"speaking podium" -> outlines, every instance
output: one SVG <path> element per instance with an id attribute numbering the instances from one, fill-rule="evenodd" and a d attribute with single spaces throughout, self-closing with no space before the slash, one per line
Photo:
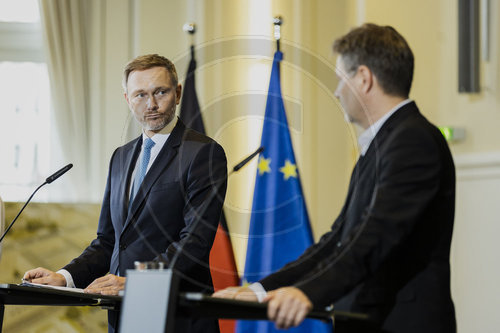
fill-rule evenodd
<path id="1" fill-rule="evenodd" d="M 225 299 L 216 298 L 199 293 L 181 293 L 178 299 L 178 314 L 182 316 L 205 317 L 215 317 L 221 319 L 265 320 L 267 320 L 267 304 L 263 303 Z M 364 314 L 330 310 L 330 311 L 313 309 L 306 317 L 332 323 L 336 333 L 353 332 L 359 333 L 368 332 L 372 333 L 377 331 L 373 327 L 368 315 Z"/>
<path id="2" fill-rule="evenodd" d="M 38 287 L 27 286 L 12 284 L 0 284 L 0 333 L 2 330 L 3 318 L 5 305 L 20 305 L 69 306 L 98 306 L 108 309 L 121 309 L 123 297 L 119 296 L 109 296 Z M 216 298 L 200 293 L 187 293 L 179 293 L 176 299 L 175 315 L 187 317 L 207 317 L 229 319 L 267 320 L 267 305 L 263 303 L 232 300 Z M 308 314 L 308 318 L 324 320 L 333 322 L 337 333 L 341 333 L 345 330 L 350 331 L 349 327 L 368 327 L 369 321 L 367 315 L 333 311 L 320 311 L 314 310 Z"/>
<path id="3" fill-rule="evenodd" d="M 30 305 L 49 306 L 99 306 L 110 309 L 118 309 L 122 300 L 122 296 L 108 296 L 53 289 L 40 287 L 26 286 L 14 284 L 0 284 L 0 333 L 2 330 L 5 305 Z"/>

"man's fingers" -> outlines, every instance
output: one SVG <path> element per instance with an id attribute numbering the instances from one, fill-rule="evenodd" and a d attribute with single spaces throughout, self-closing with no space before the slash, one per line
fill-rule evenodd
<path id="1" fill-rule="evenodd" d="M 276 327 L 280 329 L 284 329 L 289 327 L 293 321 L 295 313 L 294 310 L 294 305 L 288 300 L 286 296 L 281 294 L 277 294 L 272 301 L 270 301 L 268 306 L 272 306 L 275 316 L 274 314 L 275 319 L 274 319 Z"/>
<path id="2" fill-rule="evenodd" d="M 25 273 L 23 277 L 23 279 L 27 280 L 31 280 L 37 278 L 39 278 L 45 276 L 50 275 L 52 272 L 44 268 L 40 267 L 33 269 L 26 272 Z"/>
<path id="3" fill-rule="evenodd" d="M 281 306 L 278 312 L 276 323 L 276 326 L 281 329 L 285 329 L 289 327 L 289 326 L 288 322 L 291 320 L 288 317 L 288 315 L 294 315 L 290 313 L 285 312 L 288 311 L 285 309 L 286 307 Z"/>
<path id="4" fill-rule="evenodd" d="M 230 299 L 242 300 L 247 301 L 258 301 L 258 298 L 255 292 L 251 289 L 247 287 L 229 287 L 224 289 L 223 289 L 216 292 L 212 294 L 212 297 Z"/>
<path id="5" fill-rule="evenodd" d="M 43 284 L 50 284 L 50 283 L 52 279 L 49 277 L 41 277 L 39 278 L 32 278 L 31 281 L 32 283 Z"/>
<path id="6" fill-rule="evenodd" d="M 101 288 L 105 287 L 110 286 L 116 283 L 115 279 L 113 278 L 116 277 L 116 276 L 109 274 L 102 277 L 96 279 L 86 288 Z"/>
<path id="7" fill-rule="evenodd" d="M 229 287 L 224 289 L 223 289 L 216 292 L 212 294 L 213 297 L 230 299 L 234 299 L 237 297 L 238 293 L 241 289 L 241 287 Z"/>
<path id="8" fill-rule="evenodd" d="M 112 287 L 96 288 L 86 288 L 85 291 L 86 293 L 93 294 L 109 295 L 113 296 L 118 295 L 118 292 L 122 289 L 120 289 L 116 286 L 110 286 Z"/>
<path id="9" fill-rule="evenodd" d="M 108 275 L 98 278 L 95 280 L 84 289 L 84 292 L 91 293 L 96 293 L 106 295 L 117 295 L 120 290 L 124 289 L 126 278 L 115 276 L 117 275 L 108 274 Z"/>
<path id="10" fill-rule="evenodd" d="M 306 317 L 309 311 L 309 309 L 305 308 L 301 308 L 303 309 L 300 309 L 295 318 L 293 322 L 293 326 L 298 326 Z"/>
<path id="11" fill-rule="evenodd" d="M 276 290 L 272 290 L 272 291 L 267 292 L 266 296 L 264 297 L 263 302 L 268 302 L 276 296 Z"/>
<path id="12" fill-rule="evenodd" d="M 312 304 L 304 293 L 295 287 L 286 287 L 268 292 L 267 297 L 263 300 L 268 302 L 268 318 L 275 322 L 277 328 L 281 329 L 299 325 L 305 318 L 312 307 Z"/>
<path id="13" fill-rule="evenodd" d="M 290 305 L 288 311 L 286 311 L 286 317 L 285 328 L 288 328 L 292 326 L 297 326 L 304 320 L 306 315 L 308 311 L 307 306 L 303 303 L 296 299 L 288 298 L 284 300 Z"/>
<path id="14" fill-rule="evenodd" d="M 219 290 L 212 294 L 212 297 L 223 298 L 233 298 L 236 293 L 237 289 L 240 289 L 237 287 L 230 287 L 223 289 Z"/>
<path id="15" fill-rule="evenodd" d="M 247 287 L 243 287 L 245 288 L 240 288 L 237 292 L 235 296 L 235 299 L 239 300 L 250 301 L 258 301 L 258 299 L 256 294 L 254 291 Z"/>
<path id="16" fill-rule="evenodd" d="M 100 294 L 105 295 L 118 295 L 120 289 L 116 286 L 113 286 L 109 287 L 103 288 L 100 290 Z"/>
<path id="17" fill-rule="evenodd" d="M 277 317 L 276 326 L 281 329 L 287 329 L 293 326 L 298 326 L 304 319 L 307 313 L 306 307 L 301 303 L 294 299 L 289 297 L 284 296 L 279 299 L 280 305 L 279 311 Z"/>
<path id="18" fill-rule="evenodd" d="M 268 317 L 270 320 L 275 321 L 277 318 L 277 316 L 279 308 L 279 301 L 278 303 L 275 299 L 271 299 L 268 303 L 268 307 L 267 311 Z"/>
<path id="19" fill-rule="evenodd" d="M 62 286 L 66 285 L 66 281 L 63 275 L 59 274 L 43 268 L 37 268 L 32 270 L 28 271 L 24 274 L 23 279 L 33 283 L 52 285 L 58 286 Z"/>
<path id="20" fill-rule="evenodd" d="M 107 274 L 106 276 L 101 277 L 96 279 L 87 286 L 87 288 L 96 288 L 104 286 L 104 285 L 109 278 Z"/>
<path id="21" fill-rule="evenodd" d="M 283 312 L 282 316 L 283 314 L 284 319 L 282 324 L 283 328 L 288 328 L 292 326 L 293 325 L 299 309 L 300 305 L 292 299 L 290 299 L 286 297 L 284 297 L 284 301 L 287 306 L 282 307 L 281 311 Z"/>

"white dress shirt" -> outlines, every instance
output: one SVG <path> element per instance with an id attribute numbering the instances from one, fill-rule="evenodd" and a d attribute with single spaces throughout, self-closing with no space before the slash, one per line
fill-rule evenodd
<path id="1" fill-rule="evenodd" d="M 387 120 L 390 117 L 398 110 L 405 105 L 413 101 L 410 99 L 406 99 L 394 107 L 362 133 L 358 138 L 358 143 L 360 150 L 360 155 L 363 156 L 365 155 L 371 143 L 380 129 Z"/>

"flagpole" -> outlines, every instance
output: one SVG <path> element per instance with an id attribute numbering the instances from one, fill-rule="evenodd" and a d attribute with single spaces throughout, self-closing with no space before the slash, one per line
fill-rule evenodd
<path id="1" fill-rule="evenodd" d="M 283 22 L 283 20 L 281 16 L 277 16 L 273 18 L 274 30 L 274 36 L 276 40 L 277 44 L 277 51 L 280 51 L 280 45 L 281 33 L 281 29 L 280 29 Z"/>
<path id="2" fill-rule="evenodd" d="M 265 152 L 261 157 L 256 174 L 248 236 L 247 248 L 243 279 L 250 283 L 258 281 L 270 273 L 278 270 L 288 263 L 298 258 L 314 241 L 300 180 L 300 176 L 295 157 L 283 99 L 281 90 L 280 73 L 280 63 L 283 58 L 280 48 L 282 18 L 278 16 L 273 19 L 274 27 L 274 36 L 277 42 L 277 49 L 273 59 L 260 146 L 265 147 Z M 273 323 L 269 322 L 249 321 L 238 321 L 238 332 L 275 332 Z M 302 323 L 300 327 L 294 328 L 294 332 L 313 333 L 323 333 L 332 332 L 332 325 L 308 320 Z"/>
<path id="3" fill-rule="evenodd" d="M 209 264 L 212 281 L 215 290 L 221 289 L 239 284 L 239 276 L 238 274 L 229 232 L 223 208 L 209 257 Z M 182 96 L 180 115 L 180 119 L 184 121 L 189 127 L 201 133 L 205 134 L 205 129 L 201 112 L 195 89 L 195 73 L 196 69 L 195 50 L 195 34 L 197 30 L 197 25 L 193 22 L 187 22 L 182 27 L 183 31 L 190 35 L 190 47 L 191 59 L 190 59 Z M 233 333 L 236 324 L 234 320 L 219 320 L 220 333 Z"/>

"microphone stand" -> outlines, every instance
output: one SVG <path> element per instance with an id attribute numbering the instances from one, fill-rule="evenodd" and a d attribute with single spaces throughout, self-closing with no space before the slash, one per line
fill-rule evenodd
<path id="1" fill-rule="evenodd" d="M 0 244 L 4 238 L 9 231 L 12 227 L 18 218 L 30 201 L 36 192 L 42 187 L 47 184 L 51 183 L 72 168 L 73 164 L 69 164 L 59 170 L 52 175 L 47 178 L 46 178 L 45 182 L 38 187 L 34 191 L 13 220 L 3 234 L 0 239 Z"/>
<path id="2" fill-rule="evenodd" d="M 46 182 L 45 182 L 39 186 L 31 195 L 27 201 L 23 206 L 16 216 L 10 224 L 3 234 L 0 239 L 0 244 L 4 238 L 18 218 L 32 198 L 37 191 L 46 184 L 48 183 Z"/>
<path id="3" fill-rule="evenodd" d="M 202 219 L 207 210 L 210 205 L 211 201 L 214 197 L 219 191 L 219 186 L 221 186 L 227 178 L 220 180 L 214 181 L 211 185 L 212 189 L 206 196 L 204 201 L 203 199 L 204 205 L 199 209 L 198 218 L 191 226 L 191 228 L 188 233 L 190 235 L 191 233 Z M 227 177 L 229 177 L 233 172 L 237 172 L 239 170 L 258 154 L 264 151 L 264 147 L 259 147 L 256 151 L 243 160 L 234 167 Z M 176 252 L 173 257 L 168 266 L 168 269 L 173 269 L 177 260 L 182 252 L 183 246 L 186 242 L 176 247 Z"/>

